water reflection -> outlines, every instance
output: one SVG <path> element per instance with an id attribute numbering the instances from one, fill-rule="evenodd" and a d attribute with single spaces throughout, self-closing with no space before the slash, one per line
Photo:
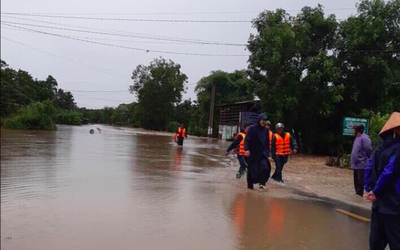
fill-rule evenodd
<path id="1" fill-rule="evenodd" d="M 31 199 L 36 197 L 44 199 L 54 195 L 53 190 L 64 184 L 58 180 L 57 175 L 58 173 L 55 159 L 60 153 L 57 147 L 59 139 L 56 132 L 34 131 L 14 131 L 1 129 L 1 203 L 8 203 L 17 198 Z M 68 151 L 68 146 L 63 150 Z"/>
<path id="2" fill-rule="evenodd" d="M 233 201 L 232 207 L 233 213 L 231 213 L 238 237 L 239 243 L 242 249 L 258 249 L 266 246 L 266 244 L 272 237 L 275 242 L 279 242 L 281 240 L 284 221 L 285 205 L 278 199 L 273 199 L 270 203 L 263 197 L 247 192 L 249 193 L 238 193 Z"/>
<path id="3" fill-rule="evenodd" d="M 267 223 L 267 227 L 266 234 L 271 236 L 272 237 L 280 239 L 283 235 L 283 228 L 285 220 L 285 214 L 286 208 L 284 203 L 279 199 L 272 199 L 270 202 L 269 213 Z"/>
<path id="4" fill-rule="evenodd" d="M 344 216 L 336 213 L 330 208 L 322 206 L 317 206 L 312 202 L 291 200 L 276 198 L 266 198 L 250 192 L 236 194 L 231 206 L 231 214 L 238 240 L 238 245 L 240 249 L 310 249 L 314 250 L 325 249 L 366 249 L 368 244 L 368 225 L 363 222 L 359 222 Z M 351 237 L 348 233 L 356 228 L 358 228 L 357 234 L 357 238 Z"/>
<path id="5" fill-rule="evenodd" d="M 183 148 L 179 147 L 173 150 L 174 168 L 172 168 L 176 171 L 178 171 L 182 170 L 183 159 L 184 155 L 183 152 Z"/>

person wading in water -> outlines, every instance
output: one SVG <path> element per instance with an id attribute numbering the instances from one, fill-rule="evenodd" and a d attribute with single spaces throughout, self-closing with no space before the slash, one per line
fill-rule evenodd
<path id="1" fill-rule="evenodd" d="M 244 143 L 246 134 L 249 126 L 248 124 L 245 124 L 243 130 L 235 136 L 235 140 L 232 143 L 228 148 L 226 154 L 226 156 L 228 156 L 230 151 L 234 149 L 235 149 L 240 166 L 239 170 L 236 176 L 239 180 L 244 174 L 247 166 L 247 157 L 245 157 Z"/>
<path id="2" fill-rule="evenodd" d="M 248 168 L 247 181 L 249 189 L 253 189 L 255 183 L 260 183 L 260 188 L 265 189 L 265 186 L 270 176 L 271 169 L 271 165 L 269 160 L 270 154 L 270 150 L 269 129 L 266 128 L 266 124 L 267 118 L 265 114 L 260 114 L 256 125 L 250 127 L 246 135 L 244 146 L 245 152 L 245 156 L 248 157 Z"/>

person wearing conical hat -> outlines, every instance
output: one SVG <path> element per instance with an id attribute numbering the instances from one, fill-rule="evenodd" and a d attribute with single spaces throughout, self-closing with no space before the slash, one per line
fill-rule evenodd
<path id="1" fill-rule="evenodd" d="M 381 138 L 376 149 L 375 149 L 370 158 L 365 173 L 365 189 L 368 193 L 365 196 L 366 199 L 372 202 L 371 229 L 370 240 L 370 250 L 384 250 L 388 244 L 391 249 L 400 249 L 400 158 L 400 112 L 394 112 L 384 126 L 379 134 Z"/>

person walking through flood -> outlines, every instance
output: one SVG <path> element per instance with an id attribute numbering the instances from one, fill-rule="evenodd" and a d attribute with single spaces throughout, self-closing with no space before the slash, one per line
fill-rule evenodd
<path id="1" fill-rule="evenodd" d="M 258 120 L 256 125 L 250 127 L 247 132 L 244 145 L 245 149 L 245 156 L 248 157 L 248 166 L 247 183 L 249 189 L 254 189 L 254 184 L 259 182 L 260 188 L 265 189 L 265 186 L 270 176 L 271 167 L 269 159 L 270 154 L 270 150 L 269 129 L 265 128 L 267 117 L 263 113 L 258 116 Z"/>
<path id="2" fill-rule="evenodd" d="M 244 143 L 246 135 L 249 125 L 245 124 L 243 129 L 235 136 L 235 139 L 228 148 L 226 152 L 226 156 L 228 156 L 231 150 L 235 149 L 240 166 L 239 170 L 236 176 L 239 180 L 244 174 L 247 166 L 247 159 L 245 156 Z"/>
<path id="3" fill-rule="evenodd" d="M 272 158 L 275 162 L 276 169 L 272 177 L 272 179 L 280 183 L 284 183 L 282 176 L 283 169 L 285 164 L 286 164 L 291 153 L 296 154 L 298 150 L 297 142 L 288 132 L 284 132 L 284 125 L 281 123 L 277 123 L 275 127 L 277 132 L 273 135 L 271 145 L 271 152 Z"/>
<path id="4" fill-rule="evenodd" d="M 271 145 L 273 134 L 271 127 L 272 129 L 272 125 L 270 121 L 267 121 L 266 123 L 266 127 L 269 131 L 270 148 L 271 150 Z"/>
<path id="5" fill-rule="evenodd" d="M 372 207 L 370 242 L 370 250 L 384 250 L 388 244 L 391 250 L 400 249 L 400 158 L 400 112 L 394 112 L 384 126 L 379 134 L 381 138 L 376 149 L 372 153 L 365 170 L 365 189 L 368 193 L 364 197 L 369 201 L 373 202 Z"/>
<path id="6" fill-rule="evenodd" d="M 183 145 L 184 138 L 187 138 L 187 134 L 186 129 L 182 124 L 178 126 L 176 133 L 174 137 L 174 141 L 178 143 L 177 144 L 180 146 L 184 146 Z"/>
<path id="7" fill-rule="evenodd" d="M 351 156 L 351 167 L 354 172 L 354 182 L 355 190 L 356 194 L 362 197 L 364 193 L 364 177 L 365 173 L 364 169 L 366 168 L 368 160 L 371 155 L 372 151 L 371 141 L 368 135 L 364 134 L 364 124 L 354 126 L 354 132 L 356 137 L 354 141 Z"/>

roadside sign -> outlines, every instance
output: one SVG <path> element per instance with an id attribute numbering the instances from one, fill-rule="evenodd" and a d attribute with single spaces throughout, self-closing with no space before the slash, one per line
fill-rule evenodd
<path id="1" fill-rule="evenodd" d="M 369 132 L 370 120 L 367 118 L 361 118 L 349 117 L 345 117 L 343 121 L 343 129 L 342 134 L 345 136 L 354 136 L 353 127 L 356 125 L 364 125 L 365 129 L 364 128 L 364 133 L 369 134 Z"/>

